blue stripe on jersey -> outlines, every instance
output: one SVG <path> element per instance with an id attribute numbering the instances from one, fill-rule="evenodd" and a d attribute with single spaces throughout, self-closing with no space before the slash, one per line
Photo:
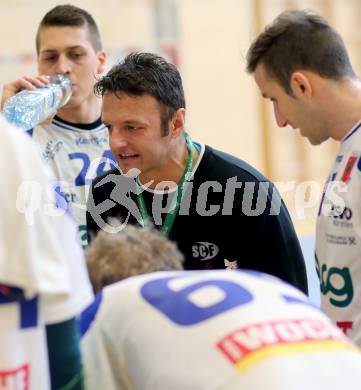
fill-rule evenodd
<path id="1" fill-rule="evenodd" d="M 95 297 L 93 301 L 81 314 L 78 322 L 79 326 L 80 336 L 83 337 L 88 330 L 93 321 L 94 320 L 100 305 L 102 301 L 102 291 L 95 296 Z"/>
<path id="2" fill-rule="evenodd" d="M 38 309 L 38 297 L 32 298 L 34 299 L 21 301 L 20 304 L 20 327 L 23 328 L 37 327 Z"/>
<path id="3" fill-rule="evenodd" d="M 36 327 L 38 322 L 38 296 L 31 299 L 27 299 L 22 296 L 23 295 L 19 296 L 20 289 L 16 289 L 10 288 L 10 294 L 6 294 L 0 293 L 0 304 L 18 303 L 20 307 L 19 306 L 20 312 L 20 328 L 27 328 Z M 17 292 L 16 294 L 12 294 L 11 291 Z"/>
<path id="4" fill-rule="evenodd" d="M 344 142 L 352 136 L 355 132 L 361 128 L 361 121 L 346 137 L 341 141 Z"/>

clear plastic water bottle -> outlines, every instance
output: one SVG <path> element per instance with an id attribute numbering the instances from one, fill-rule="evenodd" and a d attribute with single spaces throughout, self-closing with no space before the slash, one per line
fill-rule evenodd
<path id="1" fill-rule="evenodd" d="M 55 114 L 58 109 L 67 103 L 72 93 L 71 82 L 68 78 L 63 75 L 54 75 L 49 77 L 49 83 L 44 87 L 33 90 L 24 90 L 11 97 L 4 105 L 3 113 L 9 122 L 25 130 L 28 130 Z"/>

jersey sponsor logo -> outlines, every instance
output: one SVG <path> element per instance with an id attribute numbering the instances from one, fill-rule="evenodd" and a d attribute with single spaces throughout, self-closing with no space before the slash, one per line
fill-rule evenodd
<path id="1" fill-rule="evenodd" d="M 358 157 L 354 156 L 350 156 L 346 163 L 344 171 L 341 177 L 341 181 L 345 182 L 346 183 L 349 181 L 351 174 Z"/>
<path id="2" fill-rule="evenodd" d="M 331 217 L 335 219 L 344 220 L 350 221 L 352 219 L 353 213 L 351 209 L 347 207 L 341 207 L 336 205 L 332 205 L 332 206 L 329 213 L 329 217 Z"/>
<path id="3" fill-rule="evenodd" d="M 193 258 L 198 259 L 201 261 L 204 261 L 209 260 L 215 257 L 216 257 L 219 252 L 219 248 L 216 244 L 208 242 L 197 242 L 196 244 L 192 246 L 192 254 Z"/>
<path id="4" fill-rule="evenodd" d="M 227 270 L 232 270 L 240 268 L 238 266 L 238 262 L 237 260 L 233 261 L 229 261 L 228 259 L 224 259 L 224 264 Z"/>
<path id="5" fill-rule="evenodd" d="M 82 137 L 75 139 L 75 144 L 79 146 L 80 145 L 98 145 L 106 143 L 108 143 L 108 139 L 107 137 L 97 136 L 93 136 L 95 137 L 87 138 Z"/>
<path id="6" fill-rule="evenodd" d="M 326 239 L 327 243 L 332 244 L 339 246 L 355 246 L 356 244 L 356 237 L 354 236 L 344 236 L 340 235 L 326 234 Z"/>
<path id="7" fill-rule="evenodd" d="M 316 255 L 316 269 L 320 282 L 320 289 L 322 294 L 329 297 L 329 302 L 334 306 L 343 308 L 349 305 L 352 301 L 354 294 L 354 290 L 351 275 L 349 268 L 345 267 L 341 268 L 333 267 L 328 268 L 326 264 L 320 265 Z"/>
<path id="8" fill-rule="evenodd" d="M 330 217 L 334 218 L 333 219 L 333 225 L 340 228 L 353 228 L 352 217 L 353 219 L 353 214 L 352 210 L 348 207 L 340 208 L 336 210 L 337 207 L 332 207 L 330 213 Z"/>
<path id="9" fill-rule="evenodd" d="M 336 323 L 337 327 L 341 329 L 343 332 L 343 333 L 347 335 L 350 332 L 348 331 L 353 329 L 353 321 L 339 321 L 337 322 Z"/>
<path id="10" fill-rule="evenodd" d="M 13 370 L 0 371 L 0 388 L 3 390 L 30 390 L 29 377 L 29 364 L 25 364 Z"/>
<path id="11" fill-rule="evenodd" d="M 50 141 L 46 143 L 44 150 L 42 154 L 42 157 L 45 161 L 50 159 L 54 159 L 55 155 L 59 152 L 63 144 L 63 142 L 62 141 L 58 141 L 50 140 Z"/>
<path id="12" fill-rule="evenodd" d="M 244 371 L 261 362 L 279 355 L 301 354 L 328 350 L 349 349 L 357 349 L 347 342 L 341 332 L 330 323 L 319 319 L 305 319 L 290 319 L 273 321 L 249 324 L 236 330 L 222 338 L 216 345 L 217 347 L 228 360 L 240 370 Z"/>
<path id="13" fill-rule="evenodd" d="M 76 203 L 77 201 L 77 194 L 74 192 L 70 191 L 66 191 L 66 187 L 70 187 L 68 183 L 63 182 L 59 183 L 54 181 L 54 192 L 55 190 L 56 203 L 57 207 L 62 209 L 67 210 L 67 204 L 72 203 Z"/>

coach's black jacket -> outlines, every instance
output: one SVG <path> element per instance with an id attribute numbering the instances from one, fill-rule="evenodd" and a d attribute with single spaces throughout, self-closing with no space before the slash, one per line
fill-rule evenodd
<path id="1" fill-rule="evenodd" d="M 307 294 L 308 290 L 304 259 L 288 212 L 273 184 L 248 164 L 232 156 L 205 146 L 204 153 L 200 152 L 201 160 L 188 187 L 168 238 L 177 243 L 179 248 L 185 255 L 185 269 L 208 269 L 239 268 L 257 270 L 274 275 L 295 286 Z M 118 169 L 114 169 L 94 179 L 88 196 L 87 214 L 87 223 L 90 240 L 99 229 L 104 226 L 109 217 L 121 218 L 123 224 L 128 223 L 137 224 L 141 219 L 137 203 L 135 180 L 122 175 Z M 161 199 L 163 195 L 145 190 L 143 194 L 149 215 L 154 217 L 156 226 L 161 227 L 167 213 L 159 214 L 160 205 L 167 203 L 168 194 Z M 262 212 L 262 200 L 265 206 Z"/>

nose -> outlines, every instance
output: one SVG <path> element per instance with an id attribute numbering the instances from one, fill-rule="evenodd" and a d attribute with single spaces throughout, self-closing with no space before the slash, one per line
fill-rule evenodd
<path id="1" fill-rule="evenodd" d="M 288 120 L 286 118 L 280 111 L 276 103 L 274 101 L 273 103 L 274 114 L 276 121 L 277 125 L 280 127 L 284 127 L 288 124 Z"/>
<path id="2" fill-rule="evenodd" d="M 110 146 L 114 154 L 116 154 L 116 150 L 124 148 L 128 146 L 128 142 L 126 138 L 118 128 L 113 127 L 111 131 L 109 133 L 109 140 Z"/>
<path id="3" fill-rule="evenodd" d="M 71 73 L 71 62 L 65 55 L 61 55 L 58 60 L 57 63 L 56 69 L 57 73 L 61 74 L 68 75 Z"/>

